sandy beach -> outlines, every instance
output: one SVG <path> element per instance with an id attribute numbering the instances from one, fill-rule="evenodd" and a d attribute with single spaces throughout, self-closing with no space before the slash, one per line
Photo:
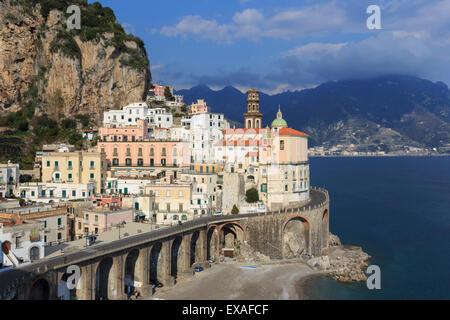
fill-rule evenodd
<path id="1" fill-rule="evenodd" d="M 302 263 L 286 263 L 267 265 L 250 265 L 256 268 L 246 268 L 249 264 L 228 263 L 214 264 L 212 267 L 196 274 L 194 277 L 180 281 L 173 287 L 161 288 L 152 297 L 143 297 L 151 300 L 155 299 L 176 300 L 231 300 L 235 299 L 240 300 L 297 300 L 306 298 L 299 292 L 298 285 L 304 278 L 321 273 L 313 270 L 310 267 Z"/>

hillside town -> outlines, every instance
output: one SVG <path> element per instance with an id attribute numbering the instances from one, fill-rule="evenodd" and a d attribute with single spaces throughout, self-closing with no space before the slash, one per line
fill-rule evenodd
<path id="1" fill-rule="evenodd" d="M 11 162 L 0 164 L 0 240 L 3 249 L 0 253 L 0 269 L 9 269 L 93 245 L 96 241 L 109 242 L 131 235 L 178 225 L 203 217 L 262 212 L 291 207 L 308 200 L 310 191 L 308 152 L 308 135 L 287 126 L 280 107 L 270 126 L 263 128 L 258 91 L 254 89 L 248 91 L 246 105 L 242 103 L 244 128 L 231 128 L 223 113 L 211 113 L 206 101 L 201 99 L 189 106 L 184 105 L 183 96 L 173 96 L 173 88 L 153 84 L 147 101 L 133 103 L 118 110 L 109 110 L 104 113 L 102 126 L 97 129 L 83 132 L 87 140 L 96 142 L 96 146 L 78 151 L 73 145 L 63 144 L 44 145 L 35 155 L 34 170 L 21 170 L 20 166 Z M 179 109 L 183 116 L 172 114 Z"/>

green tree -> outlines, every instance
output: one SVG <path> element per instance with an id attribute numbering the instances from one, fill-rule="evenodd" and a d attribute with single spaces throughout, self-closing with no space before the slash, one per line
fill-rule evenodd
<path id="1" fill-rule="evenodd" d="M 234 205 L 231 211 L 232 214 L 238 214 L 239 212 L 239 210 L 236 205 Z"/>
<path id="2" fill-rule="evenodd" d="M 257 189 L 253 188 L 248 190 L 247 189 L 246 196 L 246 202 L 249 203 L 255 203 L 259 201 L 259 197 Z"/>
<path id="3" fill-rule="evenodd" d="M 165 87 L 164 94 L 167 100 L 172 101 L 174 100 L 174 98 L 169 87 Z"/>

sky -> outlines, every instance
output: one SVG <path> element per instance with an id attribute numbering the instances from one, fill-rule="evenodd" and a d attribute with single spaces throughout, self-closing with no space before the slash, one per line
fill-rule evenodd
<path id="1" fill-rule="evenodd" d="M 365 78 L 388 74 L 406 74 L 450 84 L 450 0 L 303 0 L 193 0 L 152 1 L 142 0 L 99 0 L 101 4 L 112 8 L 125 30 L 143 39 L 150 59 L 153 83 L 172 85 L 178 90 L 204 84 L 216 89 L 233 86 L 243 91 L 253 87 L 271 94 L 314 87 L 326 81 Z M 366 22 L 374 12 L 366 12 L 370 5 L 380 6 L 381 29 L 369 29 Z"/>

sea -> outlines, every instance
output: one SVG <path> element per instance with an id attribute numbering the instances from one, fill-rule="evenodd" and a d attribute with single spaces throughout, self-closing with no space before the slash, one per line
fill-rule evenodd
<path id="1" fill-rule="evenodd" d="M 379 265 L 381 273 L 381 288 L 369 290 L 366 282 L 354 283 L 341 283 L 325 276 L 319 276 L 307 279 L 298 290 L 311 299 L 331 300 L 354 299 L 450 299 L 450 157 L 333 157 L 327 158 L 315 157 L 310 159 L 311 185 L 327 188 L 330 195 L 330 231 L 339 236 L 343 244 L 361 246 L 371 257 L 369 265 Z"/>

